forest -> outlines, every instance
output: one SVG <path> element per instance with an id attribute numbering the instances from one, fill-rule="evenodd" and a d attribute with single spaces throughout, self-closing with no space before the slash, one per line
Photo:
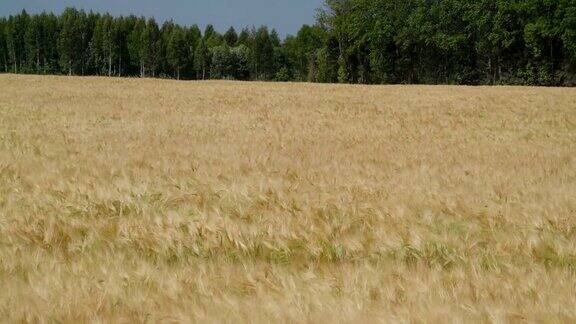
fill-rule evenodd
<path id="1" fill-rule="evenodd" d="M 0 72 L 16 73 L 152 77 L 194 80 L 212 79 L 298 81 L 331 83 L 394 84 L 502 84 L 564 86 L 576 86 L 576 0 L 326 0 L 324 6 L 318 9 L 314 25 L 305 25 L 295 34 L 281 39 L 276 31 L 265 26 L 218 31 L 210 24 L 202 30 L 196 25 L 183 26 L 168 20 L 160 24 L 153 18 L 130 16 L 116 16 L 68 8 L 60 14 L 50 13 L 30 14 L 23 10 L 20 14 L 0 18 Z"/>

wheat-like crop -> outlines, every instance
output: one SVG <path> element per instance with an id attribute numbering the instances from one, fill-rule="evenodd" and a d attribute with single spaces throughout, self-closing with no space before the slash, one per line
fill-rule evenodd
<path id="1" fill-rule="evenodd" d="M 1 75 L 0 80 L 0 322 L 134 322 L 245 321 L 326 322 L 383 321 L 469 322 L 576 321 L 576 89 L 513 87 L 372 86 L 220 82 L 186 82 L 133 79 L 48 77 Z"/>

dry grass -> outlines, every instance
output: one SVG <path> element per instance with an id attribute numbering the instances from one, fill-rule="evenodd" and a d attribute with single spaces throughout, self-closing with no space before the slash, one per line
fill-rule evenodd
<path id="1" fill-rule="evenodd" d="M 0 317 L 7 321 L 127 321 L 255 321 L 335 322 L 368 320 L 403 321 L 537 321 L 576 322 L 576 89 L 489 87 L 399 86 L 379 87 L 297 84 L 173 81 L 17 76 L 3 75 L 0 80 Z"/>

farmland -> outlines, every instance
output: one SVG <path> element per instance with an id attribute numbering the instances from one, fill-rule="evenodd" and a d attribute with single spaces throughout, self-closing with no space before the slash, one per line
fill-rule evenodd
<path id="1" fill-rule="evenodd" d="M 371 320 L 406 321 L 576 321 L 576 88 L 329 85 L 217 81 L 185 82 L 163 80 L 0 75 L 0 320 L 15 321 L 184 321 L 285 321 L 333 322 Z"/>

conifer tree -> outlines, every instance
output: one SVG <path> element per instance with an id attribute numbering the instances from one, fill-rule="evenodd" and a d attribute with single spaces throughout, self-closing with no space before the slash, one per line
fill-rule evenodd
<path id="1" fill-rule="evenodd" d="M 172 68 L 175 73 L 176 77 L 179 81 L 182 68 L 185 66 L 187 57 L 188 57 L 187 52 L 188 47 L 187 47 L 185 35 L 184 31 L 179 27 L 175 27 L 177 28 L 173 28 L 170 34 L 167 46 L 167 59 L 171 68 Z"/>
<path id="2" fill-rule="evenodd" d="M 26 67 L 28 71 L 32 71 L 36 73 L 39 73 L 41 69 L 41 55 L 43 54 L 42 43 L 42 38 L 41 27 L 40 23 L 39 16 L 32 16 L 28 24 L 25 34 L 25 43 L 26 63 Z"/>
<path id="3" fill-rule="evenodd" d="M 146 70 L 145 69 L 145 61 L 142 55 L 142 35 L 146 27 L 146 23 L 144 18 L 138 18 L 132 17 L 129 22 L 131 30 L 128 37 L 128 50 L 131 64 L 138 67 L 140 77 L 145 77 Z"/>
<path id="4" fill-rule="evenodd" d="M 207 71 L 209 71 L 210 65 L 210 53 L 208 47 L 207 47 L 204 39 L 201 39 L 198 44 L 195 51 L 194 59 L 195 68 L 197 72 L 199 79 L 205 80 L 207 77 Z"/>
<path id="5" fill-rule="evenodd" d="M 276 31 L 263 26 L 257 29 L 244 28 L 238 35 L 232 27 L 221 35 L 209 24 L 202 35 L 198 26 L 184 27 L 169 21 L 160 29 L 153 18 L 117 17 L 68 8 L 59 16 L 46 13 L 30 16 L 25 10 L 16 15 L 0 19 L 0 71 L 19 73 L 51 73 L 112 75 L 171 76 L 178 78 L 220 78 L 366 83 L 422 83 L 576 85 L 576 5 L 573 0 L 544 1 L 540 0 L 495 1 L 491 0 L 437 0 L 433 1 L 413 0 L 326 0 L 324 8 L 319 11 L 316 25 L 303 25 L 295 36 L 289 36 L 282 40 Z"/>
<path id="6" fill-rule="evenodd" d="M 5 31 L 6 27 L 6 21 L 4 18 L 0 18 L 0 72 L 8 72 L 9 70 L 8 57 L 8 51 L 6 41 Z"/>
<path id="7" fill-rule="evenodd" d="M 234 28 L 235 27 L 230 27 L 226 33 L 224 34 L 224 38 L 227 45 L 231 47 L 237 46 L 236 45 L 238 41 L 238 36 Z"/>
<path id="8" fill-rule="evenodd" d="M 148 21 L 141 35 L 140 46 L 140 56 L 143 62 L 144 68 L 144 77 L 147 71 L 151 77 L 155 77 L 158 68 L 161 62 L 160 51 L 161 44 L 160 41 L 160 31 L 158 26 L 155 20 L 151 18 Z"/>
<path id="9" fill-rule="evenodd" d="M 72 75 L 76 72 L 82 53 L 80 53 L 82 40 L 80 36 L 79 15 L 78 10 L 71 8 L 66 8 L 60 18 L 60 23 L 61 27 L 58 39 L 58 49 L 60 60 L 60 65 L 65 72 L 69 75 Z"/>
<path id="10" fill-rule="evenodd" d="M 198 73 L 195 73 L 195 62 L 196 58 L 195 55 L 195 51 L 202 37 L 201 31 L 197 25 L 194 25 L 185 31 L 187 51 L 188 56 L 186 68 L 189 74 L 188 77 L 191 78 L 196 78 Z"/>

